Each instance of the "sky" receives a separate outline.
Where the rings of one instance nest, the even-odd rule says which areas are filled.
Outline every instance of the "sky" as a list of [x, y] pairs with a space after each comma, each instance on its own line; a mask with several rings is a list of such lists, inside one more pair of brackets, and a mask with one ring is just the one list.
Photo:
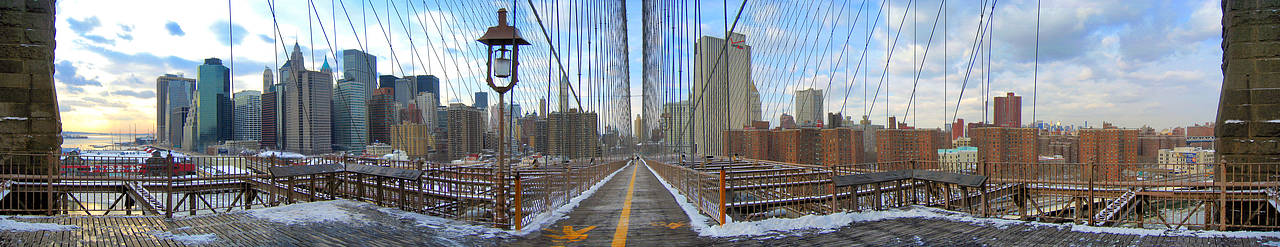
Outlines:
[[[1221, 12], [1218, 1], [1043, 1], [1037, 18], [1037, 0], [998, 0], [992, 25], [980, 55], [990, 52], [989, 69], [982, 69], [988, 62], [969, 63], [980, 19], [990, 20], [992, 14], [979, 15], [985, 1], [948, 1], [944, 12], [940, 0], [892, 1], [833, 0], [829, 1], [748, 1], [734, 31], [746, 35], [745, 44], [752, 47], [752, 77], [762, 96], [764, 117], [777, 127], [780, 113], [795, 115], [793, 91], [814, 87], [825, 91], [824, 112], [842, 112], [855, 119], [869, 111], [872, 122], [882, 125], [889, 115], [916, 127], [940, 127], [957, 117], [972, 122], [983, 120], [984, 97], [990, 110], [992, 98], [1010, 92], [1022, 96], [1022, 123], [1029, 124], [1033, 119], [1066, 125], [1098, 127], [1104, 121], [1128, 128], [1147, 126], [1160, 129], [1214, 121], [1221, 84]], [[655, 42], [675, 47], [669, 61], [694, 61], [692, 39], [701, 35], [719, 37], [734, 20], [741, 2], [706, 1], [694, 5], [670, 4], [667, 14], [675, 14], [675, 32]], [[663, 93], [666, 102], [685, 99], [689, 89], [669, 86]], [[979, 82], [988, 77], [990, 87], [985, 98]], [[985, 118], [992, 122], [994, 112], [988, 111]]]
[[[217, 57], [234, 66], [233, 90], [261, 90], [263, 69], [277, 66], [296, 41], [302, 48], [310, 69], [327, 59], [337, 67], [332, 51], [363, 47], [378, 58], [378, 71], [383, 74], [432, 74], [442, 77], [443, 102], [471, 103], [470, 92], [487, 90], [480, 81], [481, 49], [473, 41], [491, 21], [493, 8], [510, 6], [510, 2], [453, 0], [392, 2], [316, 1], [314, 11], [303, 1], [278, 0], [274, 12], [265, 1], [231, 1], [230, 12], [225, 1], [58, 1], [56, 26], [55, 81], [65, 131], [150, 133], [155, 123], [155, 77], [176, 72], [194, 78], [197, 66], [206, 58]], [[1036, 1], [1006, 1], [997, 4], [990, 72], [992, 97], [1010, 90], [1023, 96], [1024, 122], [1030, 122], [1032, 90], [1035, 86], [1037, 119], [1074, 124], [1112, 122], [1126, 128], [1150, 125], [1158, 129], [1213, 121], [1221, 80], [1221, 13], [1217, 1], [1046, 1], [1041, 4], [1039, 51], [1035, 50]], [[950, 116], [981, 120], [982, 99], [975, 83], [969, 83], [956, 114], [955, 105], [977, 23], [979, 2], [947, 3], [946, 34], [935, 38], [934, 46], [946, 41], [945, 64], [941, 47], [931, 46], [918, 84], [904, 78], [914, 78], [912, 50], [922, 54], [940, 1], [917, 1], [914, 21], [898, 26], [907, 1], [895, 1], [889, 6], [877, 6], [879, 1], [836, 0], [828, 1], [748, 1], [741, 29], [756, 52], [754, 77], [761, 91], [767, 121], [793, 110], [791, 92], [808, 86], [828, 90], [827, 111], [865, 112], [862, 86], [876, 86], [883, 68], [891, 30], [913, 30], [900, 35], [887, 78], [889, 115], [902, 116], [914, 83], [919, 98], [910, 120], [923, 127], [940, 127]], [[600, 32], [561, 25], [548, 27], [558, 47], [575, 47], [573, 41], [595, 40], [594, 44], [627, 50], [625, 54], [560, 50], [563, 61], [553, 62], [544, 41], [537, 41], [521, 61], [532, 78], [524, 79], [513, 97], [528, 110], [550, 92], [552, 105], [557, 89], [548, 86], [552, 64], [564, 64], [573, 81], [619, 81], [630, 95], [589, 87], [576, 88], [583, 97], [627, 97], [631, 110], [624, 113], [610, 106], [624, 103], [613, 99], [599, 100], [594, 108], [615, 111], [611, 115], [639, 114], [642, 56], [641, 0], [625, 0], [626, 22], [605, 23], [605, 29], [627, 25], [626, 40], [588, 35]], [[699, 34], [723, 33], [725, 13], [737, 10], [737, 3], [725, 8], [716, 0], [692, 8], [702, 12], [702, 19], [692, 20]], [[534, 1], [547, 25], [579, 16], [570, 6], [584, 1]], [[527, 37], [543, 38], [527, 3], [521, 0], [513, 19]], [[835, 40], [799, 55], [782, 42], [794, 40]], [[868, 29], [872, 30], [866, 49], [866, 76], [851, 77]], [[807, 32], [779, 20], [828, 20], [807, 25], [831, 33]], [[865, 3], [863, 15], [875, 15], [873, 9], [887, 9], [873, 28], [865, 23], [872, 17], [850, 18]], [[872, 119], [883, 123], [885, 95], [865, 97], [880, 99]], [[578, 61], [602, 61], [609, 66], [577, 66]], [[1034, 58], [1039, 56], [1037, 83], [1032, 84]], [[672, 34], [671, 40], [691, 40], [694, 34]], [[620, 12], [621, 6], [600, 6], [595, 8]], [[308, 15], [315, 13], [322, 17], [308, 22]], [[597, 16], [598, 21], [617, 19], [610, 16]], [[365, 12], [361, 8], [377, 9], [380, 14]], [[392, 14], [388, 3], [400, 4]], [[846, 12], [842, 18], [834, 18], [835, 12]]]

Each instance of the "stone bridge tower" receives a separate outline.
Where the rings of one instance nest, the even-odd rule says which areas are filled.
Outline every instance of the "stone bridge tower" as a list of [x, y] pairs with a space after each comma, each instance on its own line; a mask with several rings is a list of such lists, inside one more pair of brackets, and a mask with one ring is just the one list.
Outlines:
[[[58, 154], [62, 142], [60, 119], [53, 77], [53, 64], [55, 45], [55, 0], [10, 0], [0, 2], [0, 153], [17, 154]], [[45, 157], [10, 155], [0, 155], [0, 173], [47, 174], [55, 157]]]

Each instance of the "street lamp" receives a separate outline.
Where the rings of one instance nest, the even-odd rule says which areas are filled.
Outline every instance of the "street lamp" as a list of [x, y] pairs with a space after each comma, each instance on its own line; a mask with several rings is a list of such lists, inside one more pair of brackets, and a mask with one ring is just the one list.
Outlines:
[[[505, 94], [517, 85], [518, 79], [518, 56], [519, 46], [531, 44], [520, 36], [518, 29], [507, 24], [507, 11], [504, 7], [498, 10], [498, 26], [489, 27], [485, 34], [476, 41], [488, 45], [488, 53], [486, 82], [493, 90], [499, 94], [499, 136], [497, 168], [497, 176], [500, 181], [497, 185], [494, 218], [496, 224], [506, 223], [507, 213], [506, 207], [507, 183], [506, 174], [509, 169], [506, 163], [505, 147], [506, 133], [504, 98]], [[508, 79], [508, 84], [504, 86], [495, 85], [494, 77]], [[494, 50], [499, 52], [498, 58], [494, 58]]]

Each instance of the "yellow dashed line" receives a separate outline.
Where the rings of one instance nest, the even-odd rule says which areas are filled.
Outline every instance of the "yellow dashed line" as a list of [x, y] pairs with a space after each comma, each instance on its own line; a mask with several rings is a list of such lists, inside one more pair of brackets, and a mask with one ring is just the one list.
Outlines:
[[636, 175], [636, 168], [639, 167], [633, 164], [633, 170], [631, 178], [621, 214], [614, 236], [611, 246], [617, 247], [626, 246], [626, 240], [629, 222], [629, 216], [631, 209], [632, 200], [634, 192], [634, 188]]

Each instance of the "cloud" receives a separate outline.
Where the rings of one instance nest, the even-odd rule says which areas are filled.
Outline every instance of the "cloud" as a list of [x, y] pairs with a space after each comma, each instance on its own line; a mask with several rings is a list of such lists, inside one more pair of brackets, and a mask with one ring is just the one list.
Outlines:
[[121, 30], [127, 33], [131, 33], [133, 30], [134, 26], [133, 25], [129, 25], [121, 24], [119, 25], [121, 29]]
[[171, 21], [170, 21], [165, 24], [165, 27], [168, 31], [170, 35], [175, 36], [184, 36], [185, 34], [180, 25], [175, 22]]
[[64, 84], [70, 86], [101, 86], [102, 84], [96, 80], [83, 78], [83, 76], [77, 75], [77, 68], [68, 61], [64, 60], [54, 65], [55, 71], [55, 79]]
[[[243, 27], [237, 24], [231, 24], [226, 21], [217, 21], [210, 28], [211, 32], [213, 32], [218, 41], [224, 45], [233, 45], [231, 44], [239, 45], [247, 34], [247, 30]], [[231, 34], [231, 38], [227, 36]], [[230, 28], [230, 31], [227, 29]]]
[[79, 20], [72, 18], [68, 18], [67, 20], [72, 30], [78, 33], [87, 33], [102, 25], [96, 16], [92, 16], [90, 17]]
[[275, 43], [275, 39], [269, 36], [261, 34], [258, 35], [258, 36], [263, 42], [270, 43]]
[[128, 54], [98, 46], [86, 45], [85, 49], [105, 57], [115, 65], [122, 69], [127, 69], [133, 71], [137, 71], [139, 66], [160, 66], [159, 70], [167, 70], [167, 68], [184, 69], [193, 69], [201, 63], [173, 56], [161, 57], [148, 53]]
[[118, 37], [125, 40], [133, 40], [133, 36], [130, 34], [117, 34], [117, 38]]
[[101, 44], [109, 44], [113, 45], [115, 43], [114, 40], [108, 39], [104, 37], [97, 35], [83, 35], [83, 37], [91, 41]]
[[137, 91], [127, 90], [118, 90], [111, 92], [114, 95], [122, 95], [135, 97], [140, 98], [147, 99], [155, 97], [155, 92], [151, 90], [141, 90]]

